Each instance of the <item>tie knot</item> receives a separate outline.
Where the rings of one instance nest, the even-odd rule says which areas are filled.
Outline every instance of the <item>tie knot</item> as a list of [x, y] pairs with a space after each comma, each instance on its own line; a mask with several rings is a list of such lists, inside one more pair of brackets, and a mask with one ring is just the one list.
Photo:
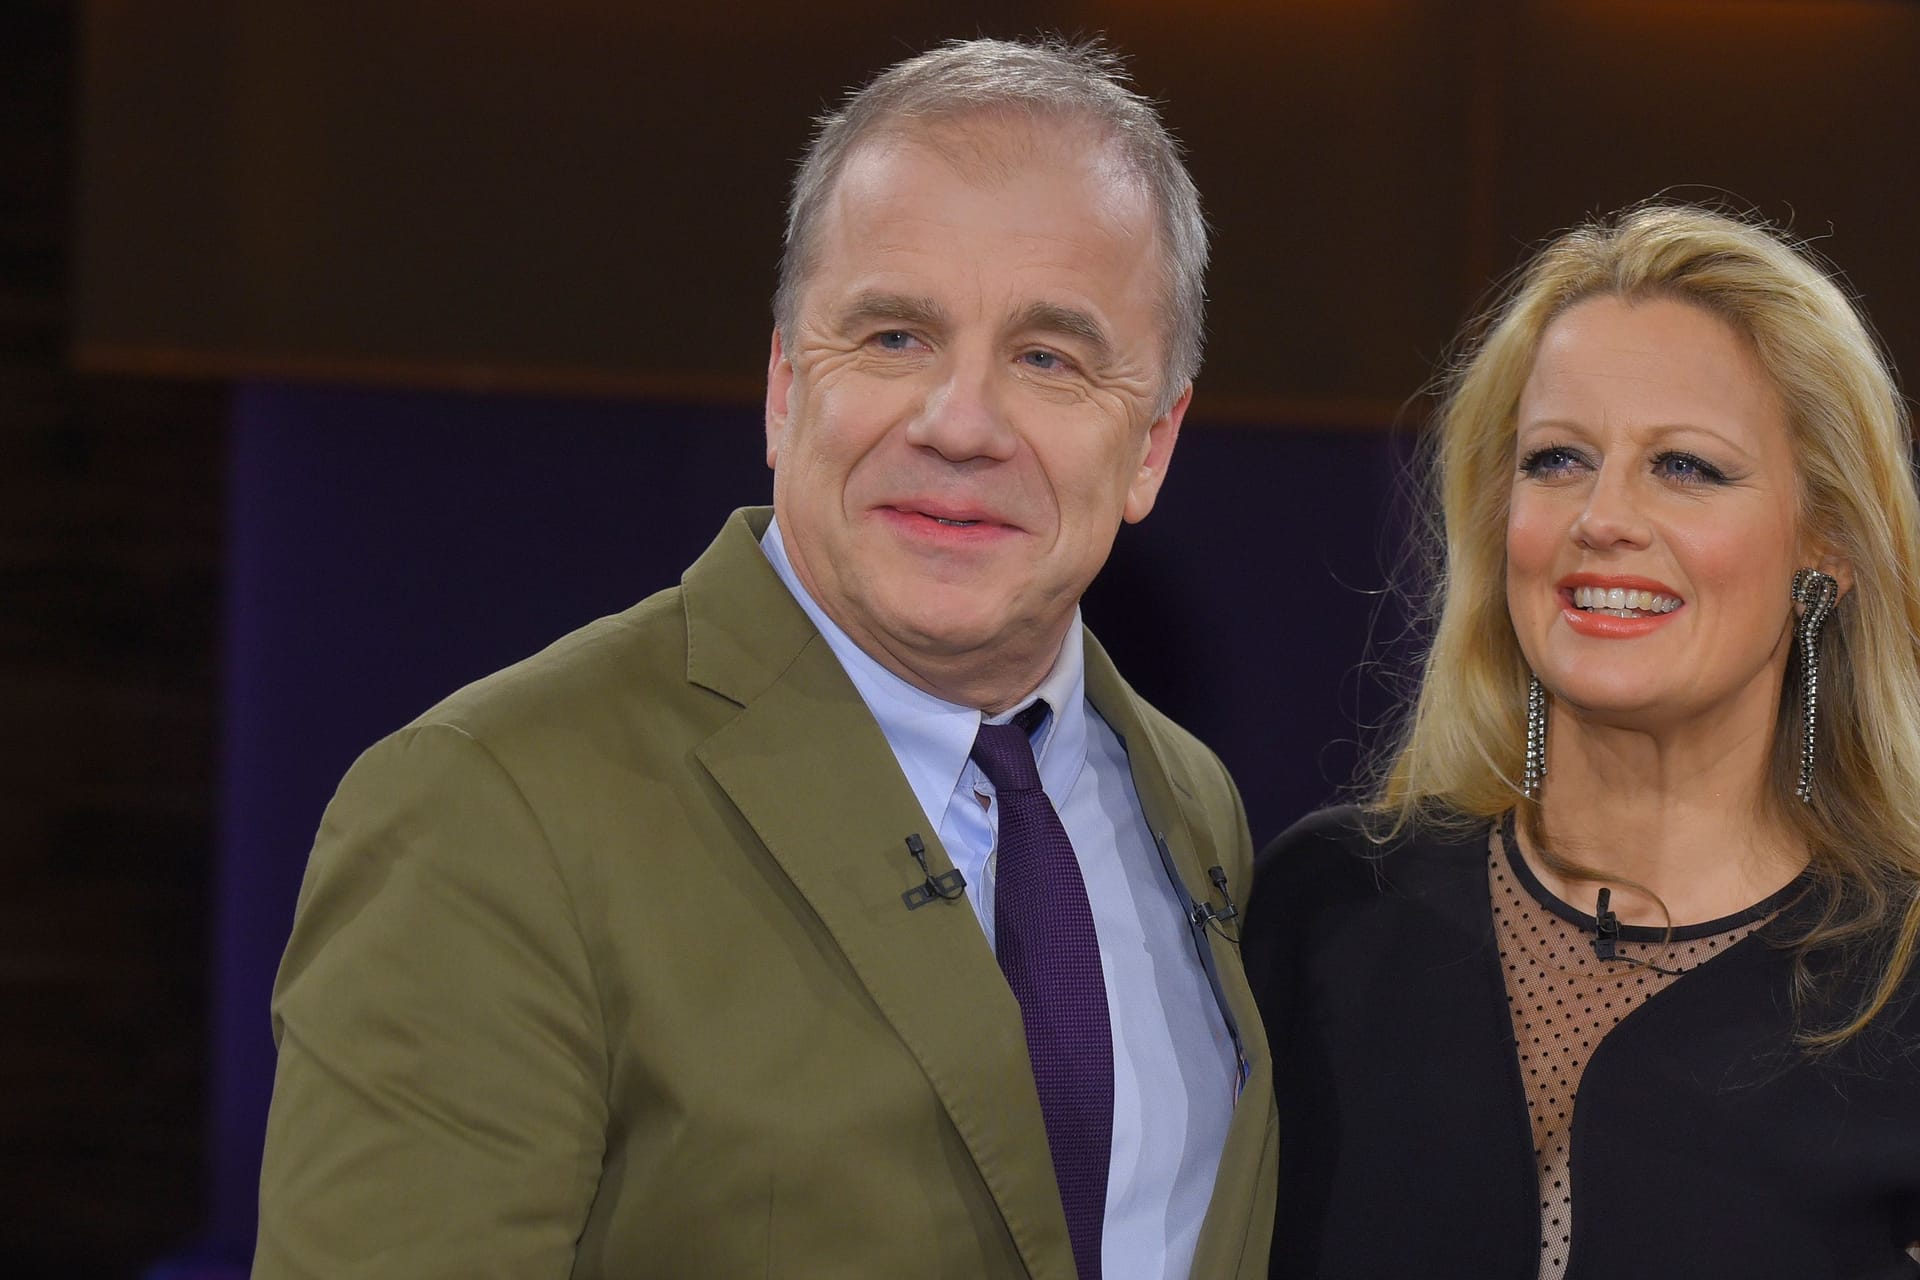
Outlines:
[[999, 792], [1036, 791], [1041, 787], [1029, 734], [1045, 717], [1048, 709], [1045, 701], [1036, 701], [1006, 724], [981, 724], [970, 756]]

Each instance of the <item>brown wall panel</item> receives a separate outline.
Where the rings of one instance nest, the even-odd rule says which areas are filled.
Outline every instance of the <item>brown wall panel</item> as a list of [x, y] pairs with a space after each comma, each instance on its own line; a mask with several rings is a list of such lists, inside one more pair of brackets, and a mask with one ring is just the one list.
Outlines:
[[1920, 178], [1920, 5], [1896, 0], [1629, 0], [1584, 0], [1530, 9], [1502, 74], [1509, 84], [1501, 174], [1500, 232], [1509, 242], [1509, 266], [1519, 247], [1594, 210], [1605, 210], [1661, 192], [1754, 210], [1808, 239], [1846, 272], [1910, 380], [1920, 371]]
[[[758, 381], [786, 180], [816, 112], [873, 68], [980, 20], [901, 19], [899, 5], [843, 3], [831, 28], [770, 3], [718, 7], [694, 19], [674, 7], [612, 3], [201, 3], [188, 7], [132, 2], [94, 4], [89, 31], [80, 295], [81, 356], [94, 363], [175, 364], [185, 368], [397, 371], [408, 377], [566, 385], [683, 380], [697, 388]], [[170, 97], [168, 86], [184, 71], [196, 90]], [[1025, 23], [1048, 21], [1046, 5], [1025, 11]]]
[[750, 399], [758, 395], [785, 186], [813, 115], [879, 66], [948, 34], [1106, 30], [1130, 59], [1185, 141], [1217, 231], [1209, 359], [1198, 402], [1202, 415], [1304, 422], [1384, 422], [1427, 378], [1489, 280], [1555, 227], [1660, 191], [1731, 195], [1813, 236], [1849, 271], [1905, 365], [1920, 365], [1920, 263], [1905, 211], [1920, 207], [1908, 155], [1920, 150], [1920, 5], [1900, 0], [1308, 0], [1280, 3], [1054, 0], [921, 15], [870, 0], [810, 8], [757, 1], [707, 9], [580, 0], [462, 5], [274, 0], [96, 0], [89, 8], [78, 347], [93, 367], [309, 375]]
[[233, 303], [226, 295], [226, 246], [232, 236], [233, 212], [223, 195], [233, 149], [223, 132], [231, 115], [229, 25], [222, 0], [182, 0], [170, 6], [134, 0], [95, 0], [86, 6], [82, 35], [74, 294], [78, 344], [213, 350], [237, 338]]
[[1189, 144], [1191, 164], [1216, 230], [1208, 359], [1197, 403], [1208, 413], [1225, 408], [1256, 416], [1275, 407], [1290, 417], [1380, 420], [1424, 381], [1445, 334], [1458, 322], [1464, 301], [1458, 260], [1468, 232], [1469, 94], [1459, 68], [1472, 54], [1473, 26], [1452, 17], [1461, 8], [1416, 0], [1371, 0], [1355, 4], [1205, 5], [1190, 15], [1163, 5], [1122, 6], [1120, 12], [1149, 91], [1166, 98], [1168, 118]]

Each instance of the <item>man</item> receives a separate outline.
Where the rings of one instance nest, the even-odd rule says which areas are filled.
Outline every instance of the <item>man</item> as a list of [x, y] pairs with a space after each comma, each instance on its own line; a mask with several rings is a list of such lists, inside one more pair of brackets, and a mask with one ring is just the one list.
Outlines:
[[736, 514], [681, 584], [455, 696], [357, 762], [323, 820], [275, 996], [280, 1061], [267, 1143], [256, 1276], [1155, 1277], [1265, 1275], [1276, 1148], [1265, 1043], [1240, 968], [1228, 893], [1246, 887], [1251, 851], [1236, 792], [1215, 757], [1133, 695], [1079, 621], [1077, 604], [1123, 521], [1145, 517], [1164, 478], [1198, 362], [1204, 233], [1191, 184], [1154, 112], [1092, 50], [970, 41], [896, 65], [826, 122], [795, 183], [769, 366], [765, 427], [775, 507]]

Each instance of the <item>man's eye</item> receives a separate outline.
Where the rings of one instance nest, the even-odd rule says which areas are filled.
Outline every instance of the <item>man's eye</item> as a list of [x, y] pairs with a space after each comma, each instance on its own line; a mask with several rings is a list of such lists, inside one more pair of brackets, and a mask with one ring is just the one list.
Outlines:
[[1055, 371], [1066, 367], [1065, 361], [1056, 353], [1050, 351], [1037, 349], [1023, 353], [1022, 360], [1030, 367], [1044, 371]]
[[915, 342], [912, 335], [904, 331], [897, 330], [881, 331], [873, 337], [873, 341], [884, 350], [893, 351], [905, 351]]

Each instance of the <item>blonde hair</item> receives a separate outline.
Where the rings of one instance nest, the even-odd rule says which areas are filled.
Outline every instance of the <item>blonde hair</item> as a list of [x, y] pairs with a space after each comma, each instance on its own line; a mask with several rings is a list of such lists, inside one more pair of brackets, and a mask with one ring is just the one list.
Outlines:
[[1843, 975], [1869, 977], [1840, 1019], [1800, 1037], [1812, 1049], [1832, 1048], [1860, 1032], [1889, 1003], [1914, 959], [1920, 927], [1920, 521], [1907, 416], [1890, 367], [1859, 313], [1816, 263], [1769, 227], [1693, 206], [1653, 202], [1560, 235], [1524, 267], [1454, 367], [1429, 441], [1431, 590], [1424, 607], [1434, 624], [1417, 695], [1378, 776], [1369, 806], [1390, 828], [1481, 821], [1519, 805], [1531, 825], [1538, 815], [1520, 791], [1528, 670], [1506, 608], [1505, 541], [1518, 402], [1544, 330], [1574, 305], [1594, 297], [1685, 302], [1717, 316], [1747, 340], [1784, 399], [1799, 467], [1802, 525], [1851, 562], [1854, 584], [1827, 625], [1822, 656], [1815, 789], [1811, 805], [1797, 800], [1798, 697], [1784, 695], [1773, 747], [1771, 790], [1776, 805], [1809, 847], [1822, 905], [1818, 918], [1798, 941], [1799, 996], [1813, 994], [1810, 959], [1816, 950], [1838, 955]]

